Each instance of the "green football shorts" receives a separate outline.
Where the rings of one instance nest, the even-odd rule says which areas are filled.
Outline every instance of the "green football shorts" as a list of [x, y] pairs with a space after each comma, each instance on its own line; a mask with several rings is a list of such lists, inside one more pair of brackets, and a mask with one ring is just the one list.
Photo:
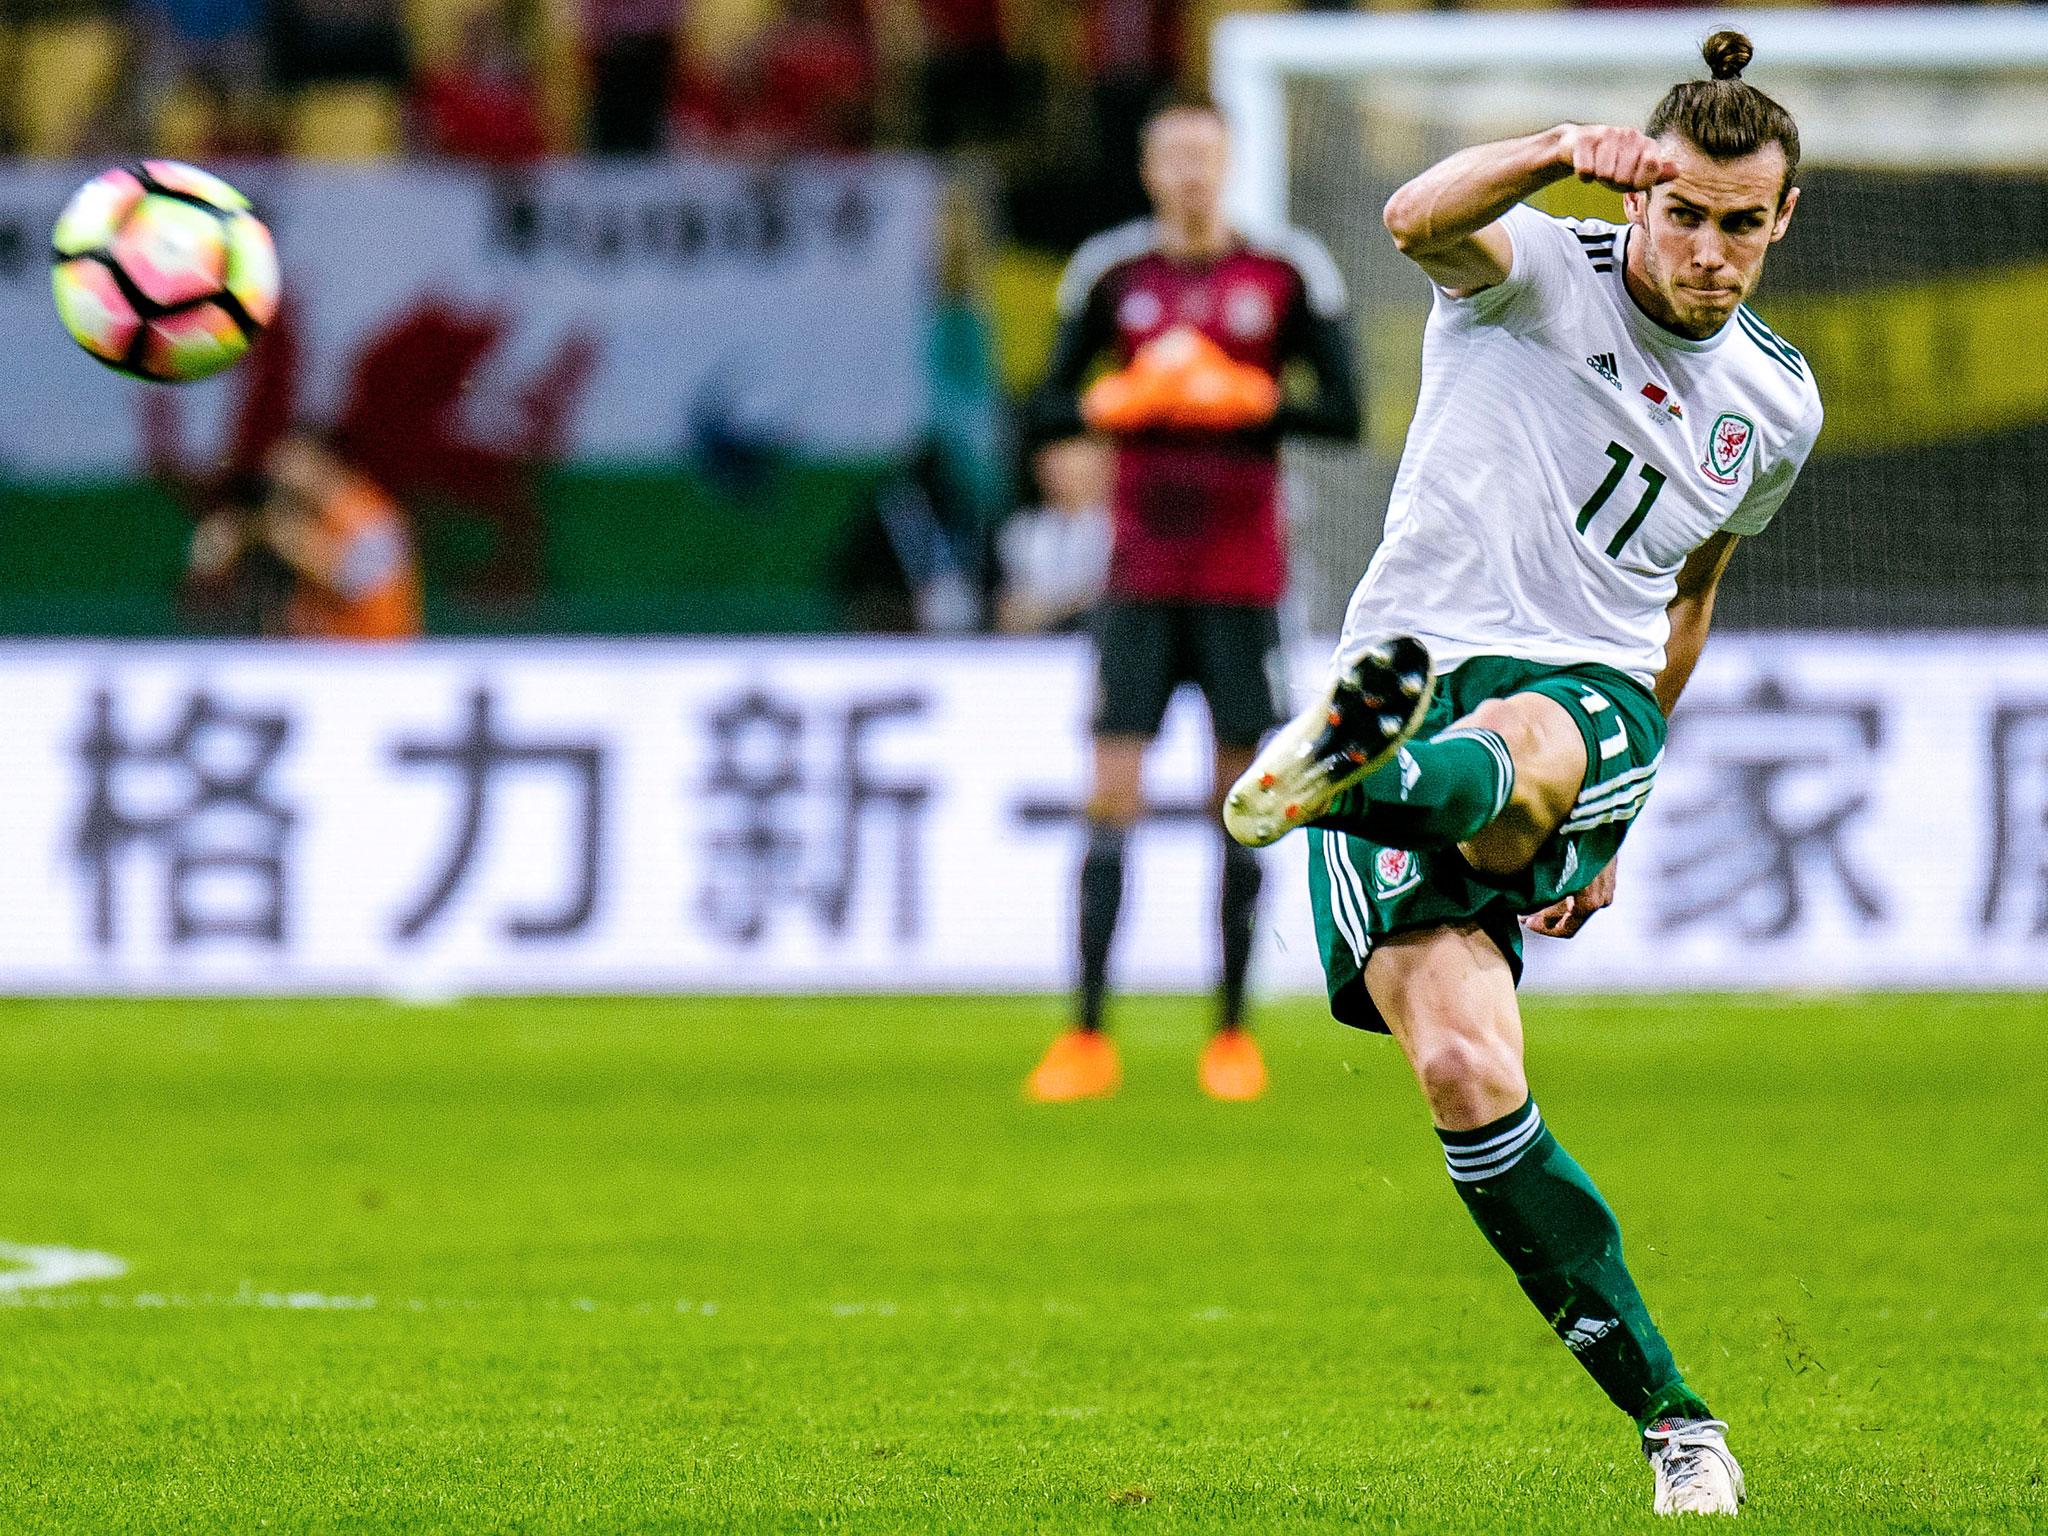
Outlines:
[[1532, 692], [1555, 698], [1572, 714], [1585, 741], [1588, 766], [1584, 784], [1568, 818], [1527, 869], [1499, 879], [1479, 873], [1453, 848], [1421, 852], [1384, 847], [1366, 839], [1322, 827], [1309, 827], [1311, 899], [1332, 1013], [1339, 1021], [1383, 1033], [1387, 1028], [1362, 983], [1365, 964], [1375, 944], [1389, 935], [1433, 927], [1476, 923], [1496, 942], [1519, 982], [1523, 967], [1521, 918], [1587, 886], [1614, 857], [1653, 785], [1666, 737], [1666, 718], [1649, 690], [1613, 668], [1595, 664], [1559, 667], [1491, 655], [1472, 659], [1437, 679], [1436, 694], [1419, 734], [1425, 739], [1468, 714], [1485, 700]]

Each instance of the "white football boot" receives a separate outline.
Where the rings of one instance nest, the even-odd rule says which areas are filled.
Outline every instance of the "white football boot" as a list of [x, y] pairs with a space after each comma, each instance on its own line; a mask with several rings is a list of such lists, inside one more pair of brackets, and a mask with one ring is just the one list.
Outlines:
[[1419, 729], [1435, 691], [1428, 652], [1418, 640], [1398, 636], [1375, 644], [1347, 660], [1322, 698], [1281, 728], [1227, 794], [1222, 815], [1227, 831], [1237, 842], [1249, 847], [1263, 847], [1321, 815], [1339, 793], [1387, 762]]
[[1725, 1441], [1726, 1423], [1712, 1419], [1682, 1419], [1671, 1417], [1658, 1420], [1643, 1432], [1643, 1449], [1655, 1476], [1654, 1512], [1660, 1515], [1688, 1513], [1735, 1515], [1746, 1498], [1743, 1475]]

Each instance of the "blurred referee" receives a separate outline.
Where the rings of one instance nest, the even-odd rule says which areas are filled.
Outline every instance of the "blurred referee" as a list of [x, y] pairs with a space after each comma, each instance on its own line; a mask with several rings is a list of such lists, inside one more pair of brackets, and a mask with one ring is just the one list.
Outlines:
[[[1209, 104], [1175, 104], [1155, 113], [1144, 130], [1140, 169], [1155, 215], [1096, 236], [1077, 251], [1059, 287], [1059, 327], [1046, 379], [1031, 401], [1031, 425], [1040, 441], [1101, 432], [1115, 443], [1110, 577], [1096, 629], [1100, 674], [1087, 845], [1079, 879], [1079, 975], [1074, 1026], [1054, 1042], [1025, 1085], [1028, 1096], [1047, 1102], [1111, 1095], [1121, 1081], [1117, 1051], [1102, 1029], [1108, 960], [1124, 889], [1128, 834], [1142, 813], [1141, 762], [1179, 685], [1192, 682], [1207, 701], [1215, 736], [1214, 795], [1219, 796], [1250, 764], [1262, 735], [1287, 714], [1276, 610], [1286, 582], [1278, 446], [1291, 433], [1355, 442], [1361, 430], [1343, 285], [1329, 254], [1309, 236], [1289, 229], [1258, 239], [1229, 226], [1221, 206], [1229, 140], [1222, 116]], [[1201, 1086], [1218, 1099], [1255, 1099], [1266, 1086], [1265, 1066], [1243, 1018], [1260, 874], [1253, 855], [1220, 832], [1222, 969], [1217, 1028], [1201, 1058]], [[1090, 370], [1107, 355], [1115, 369], [1084, 391]]]

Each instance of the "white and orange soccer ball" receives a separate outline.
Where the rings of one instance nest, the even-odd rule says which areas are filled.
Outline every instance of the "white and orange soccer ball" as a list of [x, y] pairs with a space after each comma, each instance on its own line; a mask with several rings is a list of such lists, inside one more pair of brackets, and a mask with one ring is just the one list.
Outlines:
[[133, 377], [160, 382], [189, 382], [215, 374], [241, 357], [277, 311], [281, 277], [272, 237], [240, 192], [216, 176], [177, 161], [153, 160], [106, 171], [84, 185], [68, 203], [53, 229], [52, 284], [58, 314], [74, 340], [101, 363]]

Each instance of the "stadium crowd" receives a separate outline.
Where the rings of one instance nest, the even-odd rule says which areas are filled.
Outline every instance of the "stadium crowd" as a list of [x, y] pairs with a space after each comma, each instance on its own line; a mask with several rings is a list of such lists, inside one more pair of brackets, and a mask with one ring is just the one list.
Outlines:
[[[511, 164], [552, 154], [649, 155], [690, 148], [755, 155], [897, 147], [984, 150], [1011, 199], [1010, 222], [1026, 240], [1062, 247], [1143, 206], [1133, 155], [1139, 123], [1164, 88], [1201, 85], [1201, 38], [1224, 11], [1412, 9], [1400, 0], [832, 0], [5, 0], [0, 5], [0, 154], [90, 158], [146, 146], [195, 160], [265, 152], [357, 161], [404, 154]], [[1629, 8], [1641, 0], [1576, 0], [1582, 8]]]
[[[1203, 37], [1225, 11], [1393, 8], [1291, 0], [0, 0], [0, 156], [106, 161], [145, 150], [203, 162], [261, 154], [355, 163], [403, 159], [511, 166], [568, 154], [628, 159], [699, 153], [754, 159], [908, 148], [938, 155], [955, 179], [941, 222], [938, 301], [929, 353], [935, 420], [931, 441], [874, 500], [834, 569], [842, 622], [856, 628], [1046, 627], [1079, 623], [1103, 556], [1101, 448], [1048, 455], [1012, 422], [1043, 366], [1054, 280], [1067, 254], [1088, 236], [1146, 211], [1137, 144], [1145, 117], [1168, 92], [1204, 86]], [[1631, 7], [1637, 0], [1580, 0], [1582, 7]], [[404, 486], [386, 487], [415, 514]]]
[[1184, 38], [1224, 6], [1133, 0], [1011, 4], [988, 0], [440, 0], [402, 6], [398, 0], [13, 0], [0, 10], [0, 54], [10, 89], [0, 93], [0, 146], [35, 157], [62, 157], [147, 142], [199, 156], [278, 151], [349, 160], [410, 152], [510, 163], [551, 153], [653, 154], [685, 146], [763, 154], [907, 145], [943, 150], [970, 143], [1012, 147], [1081, 96], [1102, 125], [1129, 114], [1187, 63]]

